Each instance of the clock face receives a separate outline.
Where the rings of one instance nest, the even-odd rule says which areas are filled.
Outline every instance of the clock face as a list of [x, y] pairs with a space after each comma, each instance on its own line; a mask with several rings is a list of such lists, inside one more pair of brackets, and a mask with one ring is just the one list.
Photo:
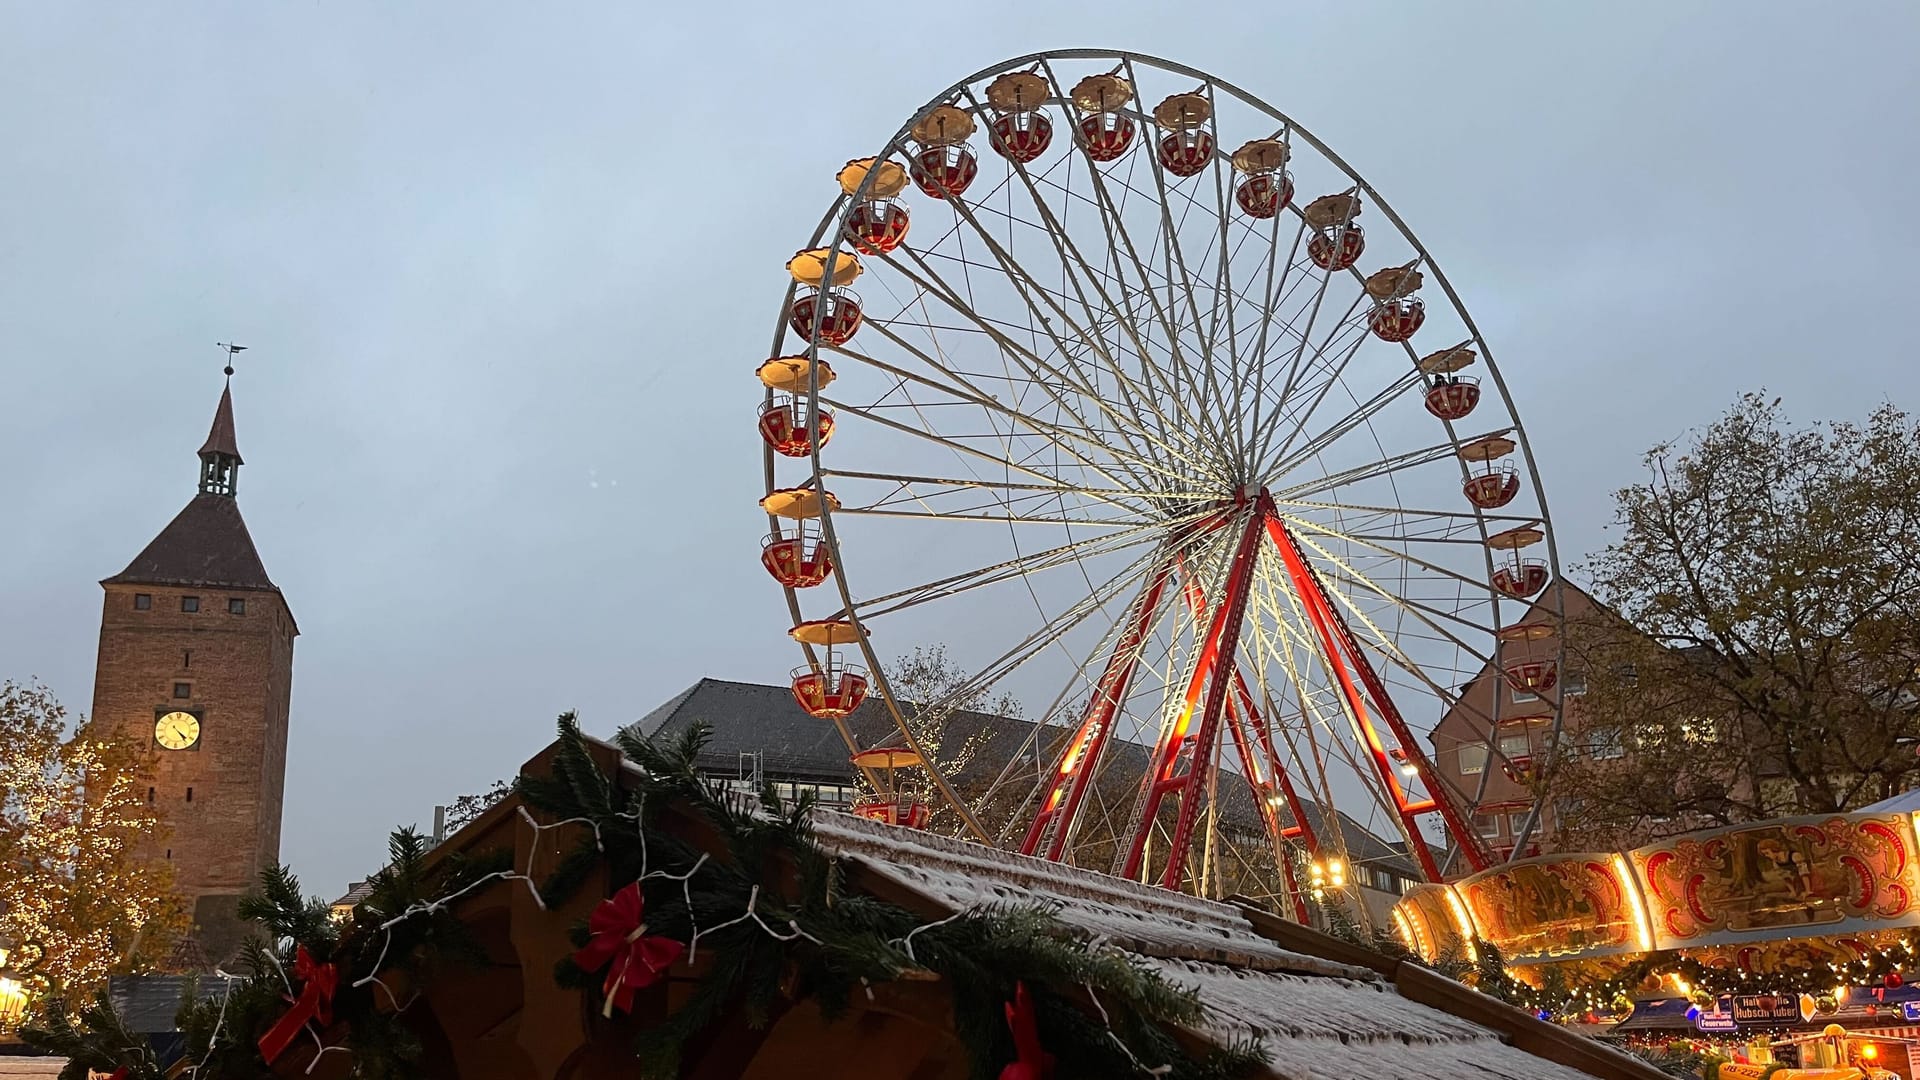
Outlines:
[[195, 746], [200, 738], [201, 728], [199, 719], [191, 713], [176, 711], [164, 714], [155, 723], [155, 740], [161, 747], [171, 750], [183, 750]]

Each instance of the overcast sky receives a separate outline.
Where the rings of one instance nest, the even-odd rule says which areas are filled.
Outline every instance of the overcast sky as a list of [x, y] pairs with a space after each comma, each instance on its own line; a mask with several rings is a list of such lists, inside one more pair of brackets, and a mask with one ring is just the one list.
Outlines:
[[931, 94], [995, 60], [1052, 47], [1129, 47], [1212, 71], [1299, 119], [1385, 193], [1446, 270], [1500, 361], [1540, 461], [1563, 559], [1603, 543], [1611, 490], [1634, 479], [1643, 449], [1709, 419], [1743, 388], [1768, 387], [1800, 418], [1860, 417], [1881, 400], [1920, 406], [1914, 385], [1915, 176], [1920, 160], [1920, 6], [1903, 3], [987, 4], [958, 5], [219, 3], [110, 6], [0, 0], [0, 446], [9, 523], [0, 538], [0, 676], [43, 678], [76, 712], [90, 707], [102, 578], [117, 572], [188, 499], [220, 382], [215, 340], [249, 344], [235, 383], [244, 511], [267, 566], [300, 620], [283, 853], [314, 892], [333, 894], [379, 863], [385, 830], [509, 772], [550, 739], [554, 714], [573, 707], [600, 733], [637, 717], [703, 675], [775, 681], [795, 662], [781, 596], [758, 567], [761, 480], [753, 379], [783, 294], [782, 263], [815, 227], [840, 162], [872, 152]]

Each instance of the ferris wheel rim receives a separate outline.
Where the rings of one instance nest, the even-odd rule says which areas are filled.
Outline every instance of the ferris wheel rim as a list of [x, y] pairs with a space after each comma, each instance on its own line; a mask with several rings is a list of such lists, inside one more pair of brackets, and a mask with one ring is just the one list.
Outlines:
[[[1124, 50], [1069, 49], [1033, 53], [986, 67], [953, 84], [918, 109], [875, 157], [881, 160], [900, 149], [916, 124], [941, 105], [950, 103], [982, 81], [1024, 67], [1056, 61], [1113, 60], [1129, 66], [1136, 64], [1196, 79], [1211, 92], [1220, 91], [1279, 122], [1285, 132], [1306, 142], [1354, 184], [1417, 254], [1416, 263], [1433, 276], [1479, 352], [1509, 420], [1502, 428], [1520, 448], [1538, 515], [1529, 515], [1545, 535], [1552, 617], [1564, 623], [1561, 569], [1543, 482], [1525, 428], [1502, 373], [1471, 314], [1433, 256], [1386, 199], [1358, 171], [1292, 117], [1233, 84], [1193, 67], [1146, 54]], [[856, 192], [839, 192], [816, 229], [811, 244], [826, 246], [832, 259], [849, 246], [845, 228], [849, 214], [876, 180], [871, 170]], [[819, 517], [823, 540], [834, 561], [842, 615], [859, 628], [865, 601], [856, 599], [846, 576], [847, 565], [834, 523], [836, 510], [823, 506]], [[862, 632], [858, 640], [878, 692], [904, 735], [913, 738], [870, 639]], [[837, 471], [824, 467], [818, 438], [811, 441], [809, 483], [824, 489], [825, 480]], [[1546, 754], [1557, 753], [1565, 721], [1565, 705], [1556, 701]], [[790, 282], [771, 352], [777, 354], [786, 335], [786, 313], [798, 288]], [[1504, 599], [1491, 595], [1491, 620], [1496, 633], [1507, 624]], [[817, 365], [808, 377], [807, 396], [815, 413], [821, 402]], [[1500, 694], [1496, 693], [1487, 739], [1492, 742], [1500, 724]], [[817, 321], [806, 345], [810, 356], [824, 354]], [[1443, 419], [1449, 443], [1456, 450], [1464, 444], [1452, 421]], [[784, 587], [794, 621], [801, 621], [797, 590]], [[767, 487], [773, 491], [775, 454], [765, 452]], [[1535, 797], [1528, 814], [1528, 830], [1537, 819], [1544, 797]], [[1477, 508], [1472, 512], [1484, 541], [1488, 513]], [[1539, 595], [1520, 603], [1523, 609], [1537, 609], [1549, 597]], [[1521, 857], [1525, 838], [1515, 844], [1510, 858]], [[979, 838], [988, 839], [971, 818], [966, 822]], [[1488, 574], [1493, 570], [1493, 551], [1485, 549]], [[1487, 661], [1498, 673], [1497, 651]], [[954, 797], [955, 806], [967, 817], [965, 806]], [[780, 519], [768, 515], [777, 530]], [[1564, 640], [1559, 661], [1564, 665]], [[842, 735], [853, 739], [842, 724]]]

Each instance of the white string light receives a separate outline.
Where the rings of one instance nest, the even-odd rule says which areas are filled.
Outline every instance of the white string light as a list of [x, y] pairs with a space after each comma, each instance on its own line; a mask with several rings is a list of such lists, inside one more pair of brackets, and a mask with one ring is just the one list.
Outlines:
[[[536, 832], [524, 870], [510, 869], [485, 874], [457, 890], [433, 900], [415, 903], [376, 926], [384, 934], [381, 948], [371, 970], [350, 984], [357, 989], [375, 983], [385, 991], [396, 1012], [403, 1012], [422, 997], [417, 988], [403, 1005], [386, 982], [378, 978], [390, 951], [394, 928], [411, 918], [436, 913], [481, 886], [495, 881], [524, 882], [536, 906], [542, 911], [550, 911], [532, 873], [541, 847], [538, 836], [549, 830], [577, 824], [587, 826], [593, 833], [596, 852], [606, 852], [600, 821], [585, 815], [542, 825], [524, 805], [516, 808], [519, 818]], [[776, 942], [788, 943], [803, 939], [825, 948], [825, 942], [801, 927], [796, 919], [788, 917], [784, 934], [769, 924], [758, 909], [761, 885], [752, 885], [745, 911], [735, 918], [703, 928], [695, 918], [691, 895], [691, 879], [712, 859], [710, 853], [701, 853], [691, 867], [682, 874], [650, 869], [646, 829], [638, 826], [644, 811], [644, 801], [633, 813], [616, 813], [612, 816], [634, 820], [641, 849], [641, 868], [636, 882], [658, 880], [679, 882], [693, 934], [688, 942], [687, 963], [695, 962], [701, 937], [750, 921]], [[1159, 1078], [1171, 1072], [1171, 1065], [1147, 1067], [1118, 1036], [1105, 1009], [1089, 985], [1084, 985], [1112, 1041], [1143, 1074]], [[970, 907], [933, 922], [918, 925], [899, 938], [889, 939], [887, 944], [903, 951], [911, 963], [920, 964], [912, 943], [917, 934], [953, 923], [976, 913], [978, 907]], [[319, 1047], [305, 1071], [309, 1076], [327, 1052], [352, 1053], [349, 1044], [327, 1045], [310, 1020], [303, 1028]], [[278, 958], [269, 950], [267, 954], [291, 995], [295, 990]], [[220, 1016], [208, 1048], [211, 1054], [224, 1021], [227, 997], [223, 996]], [[869, 1001], [875, 997], [869, 979], [860, 979]], [[227, 994], [238, 977], [215, 971], [228, 982]], [[1104, 937], [1090, 944], [1092, 949], [1104, 948]], [[195, 1064], [188, 1075], [197, 1076], [200, 1065]]]
[[1150, 1076], [1160, 1077], [1171, 1073], [1172, 1067], [1169, 1063], [1150, 1068], [1144, 1065], [1112, 1028], [1110, 1017], [1089, 982], [1082, 985], [1099, 1014], [1109, 1037], [1122, 1051], [1135, 1067]]

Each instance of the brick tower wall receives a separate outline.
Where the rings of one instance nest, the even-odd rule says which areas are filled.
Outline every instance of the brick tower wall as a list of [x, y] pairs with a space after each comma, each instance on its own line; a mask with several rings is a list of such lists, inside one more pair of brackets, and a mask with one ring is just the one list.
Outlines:
[[[152, 799], [171, 829], [152, 854], [171, 861], [179, 890], [188, 897], [241, 894], [255, 886], [260, 869], [278, 862], [295, 625], [279, 594], [269, 591], [111, 583], [106, 586], [92, 715], [106, 729], [146, 749], [152, 763]], [[175, 708], [199, 712], [202, 726], [198, 748], [179, 751], [163, 749], [154, 742], [155, 711]], [[198, 612], [181, 611], [184, 596], [199, 597]], [[229, 612], [229, 599], [245, 600], [244, 615]], [[151, 607], [141, 610], [134, 605], [137, 594], [151, 596]], [[175, 683], [189, 684], [186, 698], [175, 697]]]

